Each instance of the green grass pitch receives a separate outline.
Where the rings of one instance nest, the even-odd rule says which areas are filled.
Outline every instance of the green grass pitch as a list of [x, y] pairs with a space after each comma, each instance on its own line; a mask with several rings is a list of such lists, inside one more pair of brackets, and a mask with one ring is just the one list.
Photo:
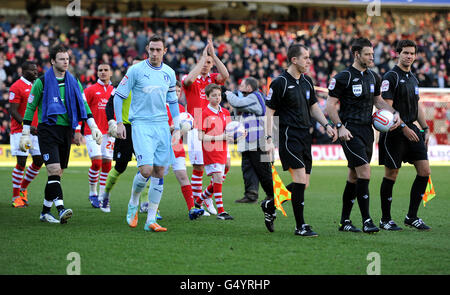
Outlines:
[[[432, 177], [437, 195], [424, 209], [422, 203], [418, 215], [433, 229], [427, 233], [404, 227], [403, 222], [409, 203], [409, 191], [416, 172], [410, 165], [402, 168], [395, 186], [392, 209], [393, 219], [405, 229], [399, 233], [382, 231], [374, 235], [347, 233], [337, 231], [341, 207], [341, 199], [347, 173], [347, 167], [314, 166], [310, 185], [305, 194], [305, 219], [320, 236], [315, 238], [305, 238], [294, 235], [294, 220], [291, 205], [288, 201], [283, 205], [288, 215], [284, 217], [278, 210], [274, 233], [269, 233], [264, 226], [263, 217], [259, 204], [238, 204], [233, 202], [243, 196], [243, 182], [240, 167], [232, 167], [223, 188], [224, 208], [236, 219], [232, 221], [221, 221], [212, 216], [190, 221], [187, 214], [187, 209], [178, 184], [172, 172], [165, 178], [164, 192], [160, 208], [163, 219], [160, 224], [168, 228], [168, 233], [148, 233], [143, 230], [146, 214], [140, 214], [138, 227], [133, 229], [128, 227], [125, 220], [126, 211], [136, 167], [129, 167], [119, 180], [111, 195], [111, 213], [107, 214], [91, 207], [88, 198], [88, 167], [71, 167], [64, 172], [62, 183], [66, 208], [73, 208], [74, 214], [66, 225], [42, 223], [38, 221], [43, 199], [43, 190], [47, 176], [45, 167], [29, 187], [30, 206], [26, 208], [11, 208], [11, 167], [0, 167], [0, 183], [2, 190], [0, 201], [0, 243], [2, 247], [0, 258], [0, 274], [65, 274], [71, 260], [66, 259], [69, 253], [76, 252], [80, 255], [81, 274], [174, 274], [183, 275], [212, 274], [241, 275], [288, 274], [292, 275], [317, 274], [337, 275], [342, 274], [365, 275], [370, 261], [367, 256], [372, 252], [379, 253], [381, 274], [450, 274], [450, 202], [449, 167], [432, 166]], [[379, 195], [379, 189], [384, 169], [374, 165], [370, 185], [370, 206], [372, 218], [377, 225], [381, 215]], [[361, 227], [361, 219], [357, 202], [352, 210], [352, 220], [356, 226]], [[278, 172], [286, 185], [290, 182], [290, 175], [279, 167]], [[260, 200], [265, 197], [260, 188]], [[204, 186], [210, 181], [204, 178]], [[56, 216], [56, 208], [51, 210]]]

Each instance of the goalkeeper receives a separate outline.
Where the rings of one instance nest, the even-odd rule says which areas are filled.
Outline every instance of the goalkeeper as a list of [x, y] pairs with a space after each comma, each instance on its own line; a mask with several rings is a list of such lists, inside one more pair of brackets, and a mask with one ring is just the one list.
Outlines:
[[[73, 213], [71, 209], [64, 208], [63, 193], [60, 182], [63, 171], [68, 166], [71, 144], [75, 129], [80, 121], [86, 121], [90, 128], [94, 139], [100, 144], [103, 136], [97, 126], [84, 96], [81, 84], [68, 70], [69, 62], [69, 56], [68, 49], [61, 45], [52, 48], [50, 52], [50, 59], [52, 66], [45, 74], [36, 80], [31, 90], [23, 122], [23, 130], [19, 145], [21, 150], [25, 151], [31, 147], [30, 126], [37, 107], [38, 109], [38, 132], [39, 146], [48, 174], [48, 179], [44, 193], [45, 197], [40, 218], [42, 222], [57, 223], [66, 223]], [[54, 202], [59, 214], [59, 221], [51, 213], [51, 208]]]

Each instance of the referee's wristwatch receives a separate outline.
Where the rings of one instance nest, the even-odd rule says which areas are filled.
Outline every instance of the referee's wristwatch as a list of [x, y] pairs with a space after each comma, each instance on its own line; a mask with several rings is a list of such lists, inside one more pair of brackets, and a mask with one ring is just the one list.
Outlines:
[[336, 128], [338, 129], [342, 127], [344, 125], [340, 122], [336, 124]]

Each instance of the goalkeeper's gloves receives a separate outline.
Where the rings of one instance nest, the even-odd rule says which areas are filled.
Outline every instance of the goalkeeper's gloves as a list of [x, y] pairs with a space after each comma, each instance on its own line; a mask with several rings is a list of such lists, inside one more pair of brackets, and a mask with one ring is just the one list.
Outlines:
[[116, 138], [117, 138], [117, 124], [115, 120], [112, 119], [108, 121], [108, 135], [113, 137]]
[[87, 121], [87, 123], [91, 131], [92, 138], [95, 140], [98, 145], [101, 145], [102, 141], [102, 137], [103, 137], [102, 133], [97, 126], [94, 119], [93, 118], [89, 118]]
[[21, 138], [20, 136], [19, 146], [22, 151], [25, 152], [29, 149], [32, 148], [32, 144], [30, 134], [30, 125], [24, 125], [23, 128]]

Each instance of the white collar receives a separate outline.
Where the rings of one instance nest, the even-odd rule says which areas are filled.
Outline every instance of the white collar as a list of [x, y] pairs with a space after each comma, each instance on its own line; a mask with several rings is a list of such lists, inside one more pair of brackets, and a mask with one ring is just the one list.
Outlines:
[[[98, 83], [103, 86], [105, 86], [105, 84], [99, 79], [98, 78], [97, 83]], [[111, 85], [112, 84], [110, 80], [108, 84], [109, 85]]]
[[[206, 80], [205, 79], [207, 78], [203, 79], [203, 78], [201, 74], [199, 74], [197, 78], [200, 79]], [[209, 71], [206, 77], [208, 77], [209, 79], [210, 75], [210, 74]]]
[[22, 76], [20, 79], [25, 83], [28, 85], [32, 85], [32, 83], [28, 80]]
[[216, 114], [219, 114], [217, 113], [222, 112], [222, 109], [220, 105], [219, 104], [219, 108], [218, 110], [214, 108], [208, 104], [208, 106], [207, 106], [210, 110]]

